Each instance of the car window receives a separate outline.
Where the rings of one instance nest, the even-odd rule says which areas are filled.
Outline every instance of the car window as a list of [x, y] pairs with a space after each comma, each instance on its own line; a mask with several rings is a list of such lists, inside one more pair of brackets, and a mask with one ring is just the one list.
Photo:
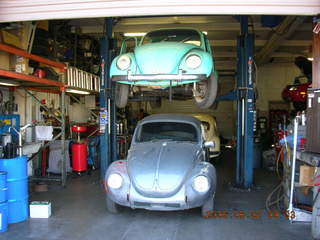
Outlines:
[[146, 123], [142, 125], [138, 135], [136, 138], [136, 142], [145, 142], [159, 140], [164, 140], [181, 141], [187, 141], [198, 142], [198, 136], [196, 128], [192, 125], [187, 123], [169, 122], [153, 122], [151, 123]]
[[185, 29], [168, 29], [166, 30], [160, 30], [151, 32], [146, 35], [143, 40], [142, 45], [150, 43], [165, 42], [179, 42], [191, 44], [198, 46], [201, 46], [201, 39], [200, 35], [197, 31], [193, 30]]
[[204, 130], [209, 131], [210, 130], [210, 126], [209, 122], [205, 121], [201, 121], [201, 123], [204, 128]]

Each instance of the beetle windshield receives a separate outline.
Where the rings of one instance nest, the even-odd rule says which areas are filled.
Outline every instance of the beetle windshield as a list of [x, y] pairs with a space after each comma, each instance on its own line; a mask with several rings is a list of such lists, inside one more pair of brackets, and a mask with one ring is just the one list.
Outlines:
[[187, 123], [169, 122], [152, 122], [143, 124], [136, 139], [137, 142], [145, 142], [159, 140], [185, 141], [197, 142], [198, 137], [196, 128], [192, 125]]
[[151, 32], [146, 35], [143, 40], [142, 45], [150, 43], [167, 42], [179, 42], [191, 44], [198, 46], [201, 46], [201, 38], [198, 32], [194, 30], [186, 29], [168, 29], [164, 30], [160, 30]]

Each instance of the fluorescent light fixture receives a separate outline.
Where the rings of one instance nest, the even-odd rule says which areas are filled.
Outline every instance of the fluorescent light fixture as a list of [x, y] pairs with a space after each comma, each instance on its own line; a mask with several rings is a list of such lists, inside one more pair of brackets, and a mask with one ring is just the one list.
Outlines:
[[313, 57], [309, 57], [307, 58], [309, 61], [313, 61], [314, 60]]
[[[135, 33], [124, 33], [124, 36], [127, 37], [140, 37], [146, 35], [146, 33], [144, 32], [139, 32]], [[207, 31], [202, 31], [202, 34], [203, 32], [206, 36], [208, 33]]]
[[85, 95], [89, 95], [90, 93], [91, 92], [81, 90], [73, 89], [66, 89], [66, 92], [78, 94]]
[[18, 86], [21, 85], [17, 82], [10, 80], [0, 80], [0, 85], [5, 86]]
[[124, 36], [127, 37], [140, 37], [146, 35], [146, 33], [145, 32], [142, 32], [138, 33], [124, 33]]

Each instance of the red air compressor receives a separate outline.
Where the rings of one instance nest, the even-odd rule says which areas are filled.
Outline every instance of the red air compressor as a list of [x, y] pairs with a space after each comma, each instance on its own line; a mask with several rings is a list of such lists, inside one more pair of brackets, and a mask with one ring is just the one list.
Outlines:
[[87, 144], [82, 142], [81, 143], [80, 134], [87, 131], [87, 127], [85, 126], [78, 126], [74, 125], [71, 129], [73, 133], [74, 132], [77, 133], [77, 143], [74, 143], [71, 148], [72, 154], [72, 167], [73, 171], [79, 174], [88, 170], [88, 160], [87, 162], [88, 155]]

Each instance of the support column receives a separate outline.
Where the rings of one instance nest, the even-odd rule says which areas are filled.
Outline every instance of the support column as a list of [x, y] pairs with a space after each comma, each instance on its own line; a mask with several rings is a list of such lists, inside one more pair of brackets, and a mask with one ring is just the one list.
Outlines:
[[237, 104], [237, 149], [236, 182], [236, 186], [243, 188], [250, 188], [253, 183], [253, 141], [255, 109], [254, 89], [253, 68], [254, 46], [254, 38], [253, 34], [248, 33], [248, 16], [241, 16], [239, 17], [241, 28], [241, 34], [238, 38], [238, 42], [237, 46], [238, 50], [238, 62], [237, 66], [238, 70], [237, 81], [237, 91], [238, 95]]
[[111, 59], [111, 51], [110, 40], [112, 37], [112, 18], [105, 18], [105, 36], [101, 39], [100, 44], [101, 67], [101, 71], [100, 86], [101, 84], [100, 93], [100, 111], [107, 111], [107, 117], [108, 121], [103, 132], [100, 137], [100, 151], [101, 159], [100, 157], [101, 178], [103, 181], [105, 173], [108, 166], [111, 161], [110, 140], [111, 136], [110, 125], [110, 112], [111, 114], [110, 107], [110, 87], [109, 70]]

